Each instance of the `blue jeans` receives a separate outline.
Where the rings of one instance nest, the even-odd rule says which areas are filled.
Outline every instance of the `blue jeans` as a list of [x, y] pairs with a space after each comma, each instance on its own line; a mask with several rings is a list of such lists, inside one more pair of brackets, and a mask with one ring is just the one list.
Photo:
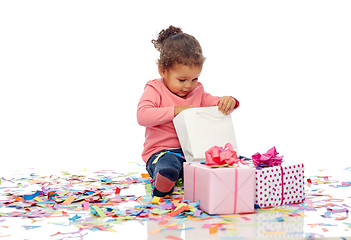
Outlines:
[[[183, 162], [185, 162], [184, 156], [183, 152], [181, 148], [177, 148], [179, 149], [168, 149], [160, 151], [152, 155], [149, 159], [146, 165], [146, 169], [151, 177], [155, 182], [157, 174], [161, 169], [168, 168], [173, 168], [177, 169], [179, 173], [178, 178], [183, 178]], [[155, 159], [158, 158], [157, 160]]]

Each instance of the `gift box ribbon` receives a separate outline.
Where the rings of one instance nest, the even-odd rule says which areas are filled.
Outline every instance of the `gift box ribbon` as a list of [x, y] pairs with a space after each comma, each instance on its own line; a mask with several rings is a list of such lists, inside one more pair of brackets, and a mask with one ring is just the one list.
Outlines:
[[214, 146], [209, 149], [205, 152], [206, 161], [205, 165], [225, 165], [225, 164], [229, 165], [238, 164], [239, 160], [237, 156], [237, 154], [233, 149], [233, 148], [232, 144], [228, 143], [227, 143], [224, 148], [216, 146]]
[[278, 156], [279, 153], [277, 152], [275, 147], [273, 147], [266, 152], [266, 153], [261, 155], [261, 154], [257, 152], [256, 154], [252, 155], [253, 164], [258, 168], [269, 167], [275, 166], [279, 166], [281, 165], [283, 156]]
[[282, 166], [280, 166], [281, 172], [281, 182], [282, 186], [281, 197], [281, 205], [283, 205], [284, 195], [284, 183], [283, 170]]

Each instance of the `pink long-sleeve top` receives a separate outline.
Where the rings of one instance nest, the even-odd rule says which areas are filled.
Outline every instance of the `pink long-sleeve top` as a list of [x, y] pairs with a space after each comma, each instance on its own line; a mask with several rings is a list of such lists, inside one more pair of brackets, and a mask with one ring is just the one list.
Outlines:
[[[213, 96], [205, 92], [202, 84], [199, 82], [194, 90], [187, 94], [186, 98], [181, 98], [170, 91], [165, 85], [162, 78], [148, 81], [147, 83], [138, 105], [137, 114], [137, 119], [139, 124], [146, 127], [145, 134], [144, 151], [143, 149], [142, 157], [145, 163], [146, 163], [152, 154], [162, 150], [169, 149], [180, 148], [180, 144], [172, 121], [174, 117], [174, 110], [175, 106], [191, 105], [194, 107], [202, 107], [217, 106], [221, 97]], [[235, 108], [239, 107], [239, 103], [236, 99], [236, 104]]]

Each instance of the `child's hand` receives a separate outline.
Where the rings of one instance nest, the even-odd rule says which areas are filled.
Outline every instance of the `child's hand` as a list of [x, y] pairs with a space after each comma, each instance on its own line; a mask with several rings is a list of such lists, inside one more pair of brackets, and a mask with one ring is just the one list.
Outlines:
[[182, 106], [175, 106], [174, 111], [174, 117], [176, 116], [182, 111], [189, 108], [193, 108], [193, 106], [189, 105], [186, 105]]
[[228, 96], [223, 96], [220, 100], [219, 102], [218, 109], [220, 111], [224, 114], [227, 115], [231, 113], [231, 112], [234, 108], [236, 104], [236, 102], [232, 97]]

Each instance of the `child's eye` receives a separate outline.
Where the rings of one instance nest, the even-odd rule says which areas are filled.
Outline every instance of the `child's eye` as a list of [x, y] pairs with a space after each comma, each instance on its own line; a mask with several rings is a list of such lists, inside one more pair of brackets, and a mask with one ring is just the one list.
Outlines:
[[196, 78], [191, 81], [198, 81], [198, 78]]
[[187, 80], [181, 79], [177, 79], [181, 82], [185, 82]]

